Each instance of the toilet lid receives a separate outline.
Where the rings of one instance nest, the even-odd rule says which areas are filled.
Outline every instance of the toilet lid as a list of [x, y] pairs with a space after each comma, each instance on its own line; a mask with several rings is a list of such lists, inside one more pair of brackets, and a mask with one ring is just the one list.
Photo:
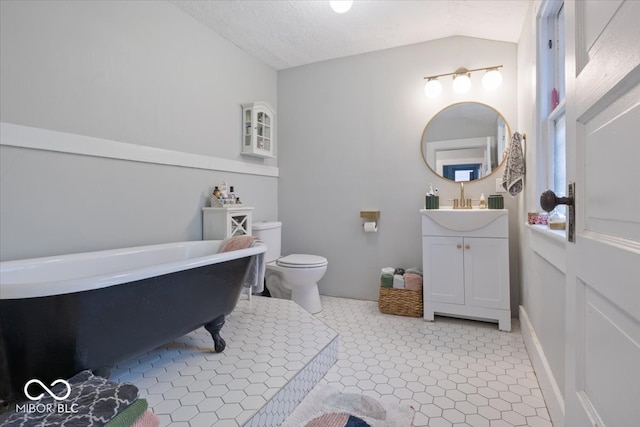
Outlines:
[[302, 254], [292, 254], [278, 259], [277, 264], [284, 267], [293, 267], [291, 268], [299, 267], [318, 267], [322, 266], [327, 265], [327, 259], [323, 257], [314, 255]]

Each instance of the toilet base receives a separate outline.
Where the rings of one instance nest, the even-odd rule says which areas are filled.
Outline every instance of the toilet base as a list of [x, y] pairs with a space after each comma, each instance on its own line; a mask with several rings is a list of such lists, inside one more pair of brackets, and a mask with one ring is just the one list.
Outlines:
[[297, 286], [292, 287], [291, 299], [311, 314], [315, 314], [321, 312], [322, 308], [317, 284]]
[[317, 283], [302, 285], [285, 285], [280, 275], [275, 273], [268, 273], [266, 279], [266, 286], [273, 298], [290, 299], [302, 307], [311, 314], [315, 314], [322, 311], [321, 303]]

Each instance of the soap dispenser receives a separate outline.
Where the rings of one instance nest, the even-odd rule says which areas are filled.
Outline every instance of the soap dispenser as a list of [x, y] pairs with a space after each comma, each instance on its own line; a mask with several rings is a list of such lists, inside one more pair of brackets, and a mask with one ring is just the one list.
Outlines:
[[487, 208], [486, 201], [484, 193], [481, 193], [479, 204], [479, 208], [481, 209], [485, 209]]

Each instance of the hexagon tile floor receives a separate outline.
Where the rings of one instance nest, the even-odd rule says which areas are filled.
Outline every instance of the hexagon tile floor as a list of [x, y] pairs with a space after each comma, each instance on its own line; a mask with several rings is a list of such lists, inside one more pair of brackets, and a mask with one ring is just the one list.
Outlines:
[[112, 374], [113, 379], [135, 383], [165, 427], [256, 426], [278, 425], [317, 382], [331, 385], [345, 392], [360, 393], [379, 399], [413, 406], [416, 411], [414, 426], [459, 427], [552, 426], [548, 413], [516, 322], [512, 332], [499, 331], [496, 324], [440, 317], [434, 322], [426, 322], [422, 319], [380, 314], [376, 302], [322, 297], [323, 311], [314, 317], [289, 301], [256, 297], [250, 302], [242, 299], [221, 332], [229, 347], [221, 354], [210, 353], [211, 337], [202, 328], [136, 359], [123, 363]]
[[221, 335], [228, 345], [223, 353], [212, 353], [213, 343], [211, 336], [204, 328], [200, 328], [138, 358], [121, 363], [112, 371], [111, 379], [135, 384], [140, 390], [140, 396], [146, 398], [152, 411], [160, 418], [161, 426], [180, 427], [236, 427], [240, 426], [263, 427], [279, 426], [336, 361], [338, 349], [338, 336], [335, 331], [291, 301], [259, 297], [253, 297], [251, 301], [242, 298], [222, 328]]
[[435, 322], [425, 322], [423, 319], [381, 314], [375, 302], [322, 297], [323, 311], [317, 316], [340, 333], [340, 347], [338, 360], [321, 381], [340, 389], [344, 392], [361, 393], [380, 399], [410, 405], [417, 410], [413, 426], [446, 427], [505, 427], [510, 426], [551, 427], [550, 418], [520, 333], [518, 321], [514, 321], [512, 333], [497, 330], [497, 324], [442, 317], [436, 317]]

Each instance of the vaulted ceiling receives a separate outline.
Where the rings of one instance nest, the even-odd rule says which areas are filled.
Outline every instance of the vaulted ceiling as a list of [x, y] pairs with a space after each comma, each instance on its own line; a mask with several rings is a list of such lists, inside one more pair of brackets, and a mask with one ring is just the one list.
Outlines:
[[330, 59], [406, 45], [453, 36], [465, 36], [517, 43], [531, 2], [526, 0], [477, 0], [355, 1], [351, 10], [343, 14], [336, 13], [329, 7], [329, 1], [213, 0], [169, 0], [174, 4], [240, 48], [277, 70], [289, 68]]

